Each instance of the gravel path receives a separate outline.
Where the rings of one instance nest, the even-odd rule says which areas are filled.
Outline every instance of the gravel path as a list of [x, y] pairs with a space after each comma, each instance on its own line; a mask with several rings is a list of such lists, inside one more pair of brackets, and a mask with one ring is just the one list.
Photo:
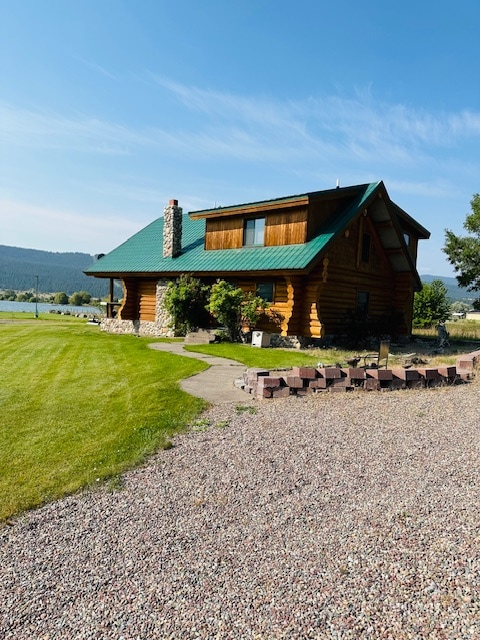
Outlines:
[[256, 414], [236, 411], [235, 405], [216, 406], [207, 414], [211, 427], [178, 437], [173, 448], [159, 453], [145, 466], [126, 474], [121, 490], [103, 488], [64, 499], [28, 514], [0, 530], [0, 635], [1, 639], [99, 639], [132, 640], [210, 638], [228, 639], [379, 638], [480, 639], [480, 487], [479, 386], [475, 384], [440, 389], [373, 393], [323, 394], [314, 397], [258, 402]]

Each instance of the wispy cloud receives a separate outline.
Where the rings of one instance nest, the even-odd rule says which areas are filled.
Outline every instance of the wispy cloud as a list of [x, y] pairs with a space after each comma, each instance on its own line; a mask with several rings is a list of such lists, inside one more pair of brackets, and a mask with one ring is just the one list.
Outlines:
[[75, 59], [81, 63], [95, 72], [105, 77], [115, 80], [117, 79], [116, 76], [101, 65], [93, 61], [84, 58], [79, 56], [74, 56]]
[[132, 145], [148, 144], [148, 139], [141, 133], [119, 124], [102, 121], [101, 119], [79, 116], [75, 118], [63, 116], [57, 113], [51, 112], [20, 109], [6, 103], [0, 103], [0, 139], [4, 144], [49, 149], [65, 149], [75, 151], [112, 155], [127, 155]]
[[242, 122], [251, 126], [284, 130], [306, 140], [318, 139], [324, 142], [331, 136], [342, 136], [349, 147], [377, 145], [381, 139], [397, 148], [422, 144], [438, 146], [447, 146], [453, 143], [456, 139], [480, 135], [480, 112], [464, 111], [457, 113], [431, 113], [400, 104], [393, 104], [375, 100], [370, 93], [359, 93], [353, 98], [343, 98], [338, 96], [314, 97], [290, 101], [269, 100], [265, 98], [243, 96], [191, 87], [153, 75], [155, 81], [171, 93], [188, 108], [204, 113], [210, 120], [220, 119], [226, 122]]
[[103, 155], [127, 155], [148, 149], [166, 151], [178, 157], [221, 159], [228, 158], [251, 162], [269, 162], [294, 165], [298, 163], [336, 164], [340, 162], [359, 165], [369, 163], [398, 166], [428, 162], [439, 148], [448, 150], [465, 141], [480, 138], [480, 112], [432, 113], [416, 110], [408, 106], [377, 101], [369, 94], [359, 94], [349, 98], [330, 96], [284, 101], [255, 96], [251, 97], [192, 87], [155, 76], [153, 81], [182, 105], [185, 117], [167, 116], [159, 126], [136, 127], [82, 115], [67, 117], [57, 113], [14, 108], [11, 104], [0, 103], [0, 139], [7, 144], [70, 150]]

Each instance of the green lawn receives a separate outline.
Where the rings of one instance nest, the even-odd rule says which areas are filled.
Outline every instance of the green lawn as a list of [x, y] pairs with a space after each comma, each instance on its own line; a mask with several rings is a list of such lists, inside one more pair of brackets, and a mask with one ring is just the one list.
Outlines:
[[131, 336], [118, 336], [102, 333], [96, 325], [87, 325], [86, 321], [58, 316], [26, 322], [17, 322], [0, 314], [0, 361], [1, 365], [0, 408], [0, 522], [24, 510], [113, 476], [140, 462], [157, 448], [167, 445], [173, 433], [186, 426], [204, 407], [203, 402], [181, 391], [177, 382], [204, 369], [206, 365], [202, 362], [148, 349], [148, 340]]
[[316, 366], [319, 361], [318, 355], [313, 355], [292, 349], [273, 349], [252, 347], [252, 345], [227, 343], [218, 343], [202, 345], [189, 345], [184, 348], [189, 351], [198, 352], [232, 359], [244, 364], [248, 367], [257, 367], [269, 369], [284, 368], [295, 366]]

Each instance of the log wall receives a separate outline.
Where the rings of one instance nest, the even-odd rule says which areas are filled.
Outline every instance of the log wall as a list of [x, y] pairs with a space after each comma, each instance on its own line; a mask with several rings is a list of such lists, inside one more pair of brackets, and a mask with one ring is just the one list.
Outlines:
[[131, 278], [126, 278], [122, 281], [123, 287], [123, 304], [119, 311], [119, 318], [125, 320], [155, 321], [156, 313], [156, 284], [157, 280], [150, 279], [146, 280]]

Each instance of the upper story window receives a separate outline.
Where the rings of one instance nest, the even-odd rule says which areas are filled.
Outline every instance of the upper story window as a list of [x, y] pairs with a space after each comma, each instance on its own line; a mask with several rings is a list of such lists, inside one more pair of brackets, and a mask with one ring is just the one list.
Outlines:
[[245, 220], [244, 227], [244, 246], [263, 246], [264, 244], [265, 218], [253, 218]]
[[370, 260], [371, 242], [371, 238], [370, 234], [364, 232], [362, 240], [361, 253], [361, 261], [364, 262], [368, 263]]

